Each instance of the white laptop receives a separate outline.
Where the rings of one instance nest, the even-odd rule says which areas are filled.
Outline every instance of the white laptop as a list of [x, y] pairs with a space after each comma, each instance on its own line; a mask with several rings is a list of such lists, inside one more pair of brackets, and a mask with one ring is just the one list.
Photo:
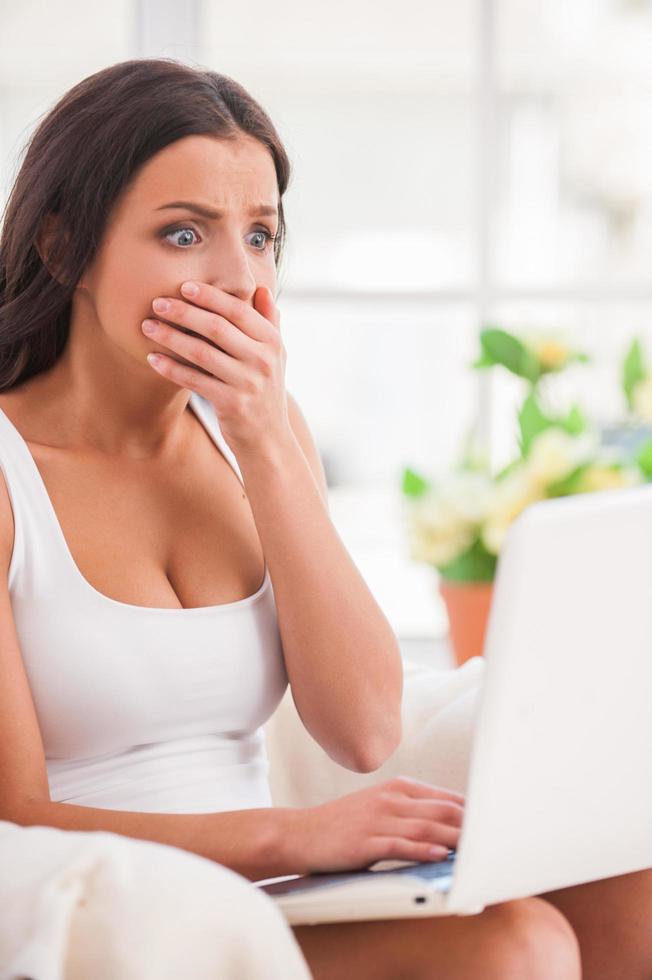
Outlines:
[[274, 899], [291, 924], [478, 913], [487, 905], [652, 867], [652, 484], [546, 500], [529, 505], [510, 526], [500, 556], [485, 643], [486, 669], [472, 745], [464, 820], [456, 852], [436, 863], [378, 862], [367, 870], [268, 879], [255, 883]]

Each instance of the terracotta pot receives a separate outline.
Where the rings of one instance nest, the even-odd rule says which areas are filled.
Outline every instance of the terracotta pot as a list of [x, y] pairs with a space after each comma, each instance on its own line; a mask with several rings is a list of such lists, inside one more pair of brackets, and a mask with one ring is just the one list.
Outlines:
[[459, 666], [472, 657], [482, 655], [493, 590], [493, 582], [457, 582], [440, 578], [439, 589], [446, 605], [449, 622], [451, 644], [456, 664]]

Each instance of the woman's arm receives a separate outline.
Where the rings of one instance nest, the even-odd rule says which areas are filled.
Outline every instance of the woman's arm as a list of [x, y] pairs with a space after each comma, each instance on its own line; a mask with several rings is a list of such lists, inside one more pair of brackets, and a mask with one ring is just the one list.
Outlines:
[[14, 808], [2, 807], [0, 819], [23, 826], [46, 826], [75, 831], [105, 831], [137, 839], [147, 840], [183, 849], [228, 867], [252, 881], [300, 872], [306, 862], [293, 848], [295, 829], [301, 822], [301, 809], [275, 807], [200, 814], [176, 814], [126, 811], [91, 807], [43, 800], [32, 800]]
[[447, 857], [449, 848], [457, 848], [464, 815], [464, 797], [453, 791], [402, 775], [366, 787], [313, 807], [260, 809], [202, 814], [165, 814], [118, 811], [34, 800], [23, 806], [21, 818], [3, 815], [15, 824], [48, 826], [80, 831], [103, 831], [177, 847], [215, 861], [253, 881], [289, 875], [334, 871], [360, 870], [382, 860], [430, 861]]
[[402, 661], [397, 637], [336, 532], [320, 489], [321, 467], [314, 476], [307, 459], [318, 456], [307, 426], [293, 398], [287, 392], [284, 376], [287, 354], [281, 338], [280, 313], [269, 285], [255, 288], [252, 306], [213, 284], [192, 282], [193, 303], [172, 299], [169, 322], [193, 329], [213, 344], [193, 343], [190, 352], [187, 338], [172, 327], [162, 327], [159, 341], [173, 351], [180, 347], [201, 370], [179, 364], [173, 357], [164, 357], [155, 367], [175, 383], [206, 396], [214, 406], [224, 437], [237, 459], [273, 584], [280, 633], [294, 701], [304, 726], [336, 762], [363, 773], [378, 768], [401, 742]]
[[293, 398], [288, 393], [288, 414], [294, 438], [237, 457], [271, 576], [286, 666], [297, 710], [306, 728], [336, 762], [354, 771], [367, 772], [378, 768], [398, 746], [401, 737], [402, 661], [397, 638], [339, 536], [328, 514], [327, 489], [318, 453], [306, 422]]

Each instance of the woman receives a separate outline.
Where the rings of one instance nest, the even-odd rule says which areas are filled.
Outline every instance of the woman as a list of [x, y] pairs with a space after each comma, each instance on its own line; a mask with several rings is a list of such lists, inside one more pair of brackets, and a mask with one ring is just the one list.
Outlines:
[[[8, 585], [0, 593], [0, 768], [3, 773], [0, 819], [80, 830], [105, 830], [173, 845], [212, 859], [253, 880], [284, 874], [366, 867], [382, 859], [427, 860], [445, 855], [458, 841], [465, 799], [452, 791], [406, 779], [390, 781], [307, 810], [271, 807], [262, 729], [290, 683], [303, 723], [333, 759], [355, 771], [373, 771], [400, 741], [401, 663], [397, 640], [328, 518], [326, 486], [317, 450], [299, 407], [284, 389], [285, 354], [274, 296], [285, 230], [282, 201], [290, 176], [290, 163], [269, 117], [242, 87], [228, 77], [165, 60], [131, 60], [97, 72], [63, 95], [34, 133], [7, 206], [0, 252], [0, 542]], [[579, 947], [587, 977], [649, 977], [652, 961], [646, 922], [636, 920], [637, 900], [650, 916], [650, 875], [645, 873], [493, 906], [475, 916], [295, 927], [294, 934], [315, 977], [579, 978]], [[605, 923], [614, 947], [600, 938]]]

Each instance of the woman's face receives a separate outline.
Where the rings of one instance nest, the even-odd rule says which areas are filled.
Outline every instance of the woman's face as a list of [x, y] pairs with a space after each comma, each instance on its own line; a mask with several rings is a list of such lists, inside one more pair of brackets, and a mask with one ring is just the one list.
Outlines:
[[[73, 299], [73, 324], [76, 316], [96, 331], [99, 326], [108, 341], [142, 361], [145, 370], [152, 372], [145, 358], [153, 343], [141, 332], [142, 319], [154, 315], [151, 302], [157, 295], [181, 298], [180, 285], [190, 279], [207, 282], [252, 305], [256, 289], [265, 284], [276, 296], [276, 272], [273, 237], [278, 231], [278, 188], [272, 156], [262, 144], [246, 135], [230, 141], [195, 134], [169, 145], [152, 157], [137, 174], [112, 211], [98, 252], [79, 284]], [[190, 203], [221, 214], [213, 217], [195, 212]], [[263, 207], [276, 213], [253, 214]], [[187, 202], [182, 206], [169, 207], [176, 202]]]

